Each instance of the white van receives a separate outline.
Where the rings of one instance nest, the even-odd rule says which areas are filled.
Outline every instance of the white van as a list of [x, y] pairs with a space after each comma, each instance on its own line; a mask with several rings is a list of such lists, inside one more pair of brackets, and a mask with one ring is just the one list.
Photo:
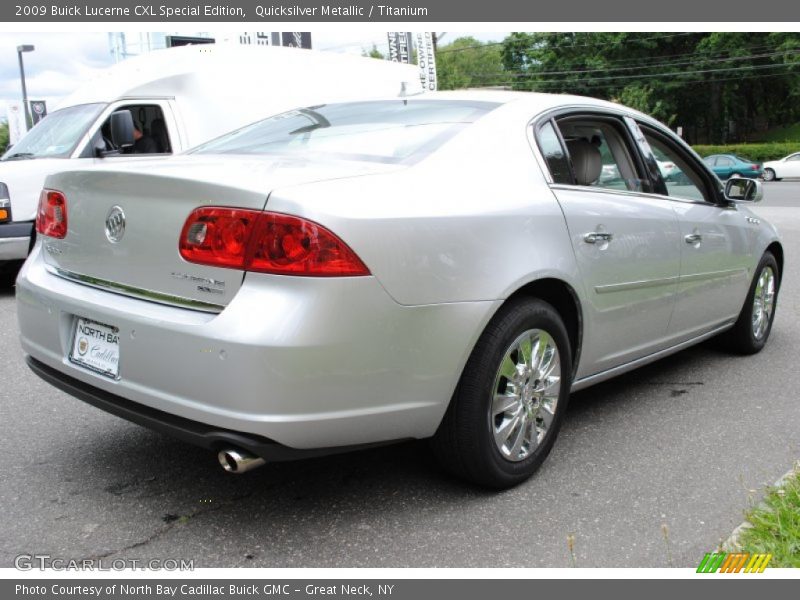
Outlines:
[[[101, 75], [75, 92], [0, 158], [0, 263], [25, 258], [32, 244], [39, 196], [46, 176], [55, 172], [80, 168], [87, 164], [115, 160], [136, 160], [136, 156], [178, 153], [241, 126], [296, 107], [355, 98], [414, 95], [422, 92], [416, 67], [374, 59], [282, 47], [246, 47], [208, 44], [160, 50], [124, 61], [104, 71]], [[128, 148], [114, 148], [111, 132], [111, 114], [128, 110], [143, 140]]]

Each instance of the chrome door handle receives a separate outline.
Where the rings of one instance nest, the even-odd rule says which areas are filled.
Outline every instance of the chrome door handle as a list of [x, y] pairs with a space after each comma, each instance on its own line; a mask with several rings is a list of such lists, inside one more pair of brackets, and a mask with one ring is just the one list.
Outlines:
[[609, 233], [601, 232], [591, 232], [584, 235], [583, 239], [585, 243], [594, 244], [598, 242], [609, 242], [613, 239], [613, 234]]
[[702, 240], [702, 235], [698, 233], [694, 233], [685, 236], [684, 239], [686, 243], [691, 244], [700, 243]]

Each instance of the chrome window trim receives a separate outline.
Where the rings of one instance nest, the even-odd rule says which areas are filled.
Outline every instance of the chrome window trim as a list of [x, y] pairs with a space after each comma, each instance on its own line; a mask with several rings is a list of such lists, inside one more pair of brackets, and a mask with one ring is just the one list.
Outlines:
[[182, 297], [130, 286], [99, 278], [87, 276], [48, 265], [46, 265], [47, 271], [52, 274], [79, 284], [133, 298], [169, 306], [216, 314], [221, 313], [225, 306], [217, 304], [204, 302]]
[[660, 194], [627, 190], [614, 190], [616, 189], [566, 184], [558, 184], [552, 183], [549, 187], [554, 190], [574, 191], [585, 192], [600, 193], [624, 196], [628, 197], [647, 198], [655, 199], [663, 201], [678, 202], [686, 204], [691, 204], [714, 207], [722, 209], [736, 209], [735, 205], [725, 206], [705, 201], [674, 196], [667, 196]]

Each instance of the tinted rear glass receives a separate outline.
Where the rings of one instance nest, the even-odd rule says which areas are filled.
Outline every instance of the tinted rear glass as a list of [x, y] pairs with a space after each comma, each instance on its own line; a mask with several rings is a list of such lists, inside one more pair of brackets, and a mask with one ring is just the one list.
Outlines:
[[324, 155], [336, 158], [394, 163], [409, 160], [431, 152], [465, 127], [498, 106], [491, 102], [399, 100], [332, 104], [298, 109], [281, 114], [242, 128], [198, 147], [191, 153], [206, 154], [301, 154], [305, 156]]

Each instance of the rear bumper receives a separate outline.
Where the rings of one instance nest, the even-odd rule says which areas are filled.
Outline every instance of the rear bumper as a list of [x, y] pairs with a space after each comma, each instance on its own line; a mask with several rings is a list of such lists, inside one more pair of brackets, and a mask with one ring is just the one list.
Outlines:
[[[38, 244], [17, 278], [17, 308], [23, 349], [37, 363], [93, 390], [92, 397], [108, 394], [143, 407], [114, 413], [141, 423], [128, 415], [151, 409], [226, 433], [210, 437], [219, 441], [230, 435], [254, 435], [293, 449], [325, 449], [431, 436], [440, 422], [474, 342], [495, 309], [494, 301], [406, 307], [393, 301], [374, 277], [323, 279], [250, 274], [231, 303], [217, 315], [130, 298], [65, 280], [47, 271]], [[119, 328], [120, 379], [114, 380], [74, 365], [67, 359], [76, 315]], [[261, 455], [259, 450], [240, 441], [238, 445]]]
[[33, 372], [45, 381], [59, 389], [93, 406], [119, 417], [197, 446], [217, 451], [224, 448], [234, 447], [244, 449], [271, 462], [295, 460], [361, 449], [372, 446], [372, 444], [354, 446], [305, 450], [292, 449], [260, 436], [217, 428], [198, 422], [189, 420], [135, 403], [72, 378], [28, 356], [26, 362]]
[[33, 230], [33, 222], [9, 222], [0, 225], [0, 261], [15, 260], [25, 259], [27, 257]]

